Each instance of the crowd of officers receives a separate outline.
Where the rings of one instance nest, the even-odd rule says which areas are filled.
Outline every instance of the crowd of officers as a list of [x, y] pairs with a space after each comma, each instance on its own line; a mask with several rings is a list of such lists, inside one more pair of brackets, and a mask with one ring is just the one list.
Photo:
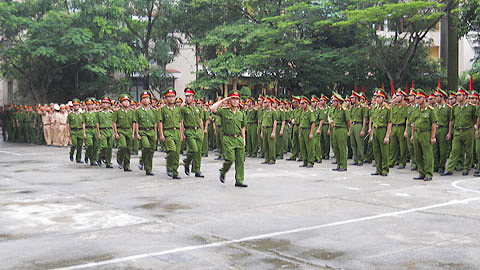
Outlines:
[[[289, 100], [268, 96], [241, 100], [238, 91], [233, 91], [227, 98], [206, 102], [196, 98], [194, 89], [185, 88], [185, 103], [173, 89], [168, 89], [160, 100], [156, 100], [146, 91], [142, 93], [140, 102], [136, 103], [128, 94], [121, 94], [117, 100], [89, 98], [83, 102], [75, 99], [66, 105], [25, 106], [6, 105], [1, 112], [3, 139], [14, 142], [35, 143], [58, 146], [72, 145], [69, 153], [71, 161], [112, 168], [112, 148], [118, 148], [116, 159], [119, 168], [130, 172], [130, 156], [141, 150], [139, 169], [144, 170], [147, 175], [152, 175], [153, 153], [158, 150], [167, 152], [166, 170], [169, 177], [180, 179], [178, 170], [180, 154], [186, 152], [186, 157], [183, 161], [185, 174], [194, 173], [195, 177], [204, 177], [201, 171], [201, 160], [208, 155], [208, 151], [216, 149], [218, 153], [216, 160], [225, 160], [220, 172], [220, 181], [224, 183], [226, 173], [235, 162], [235, 186], [244, 187], [244, 167], [245, 157], [264, 158], [263, 164], [273, 165], [287, 153], [292, 153], [286, 160], [302, 162], [300, 167], [311, 168], [317, 163], [330, 159], [332, 149], [337, 167], [332, 170], [340, 172], [347, 171], [347, 159], [353, 159], [352, 166], [362, 166], [375, 160], [375, 175], [387, 176], [390, 168], [405, 169], [409, 161], [411, 170], [417, 170], [419, 175], [413, 179], [431, 181], [435, 171], [442, 175], [450, 175], [456, 170], [468, 175], [470, 170], [476, 166], [474, 175], [479, 177], [480, 139], [478, 135], [479, 95], [473, 91], [469, 93], [462, 89], [450, 94], [438, 88], [429, 95], [422, 89], [398, 90], [389, 98], [382, 89], [376, 89], [371, 101], [362, 93], [354, 92], [345, 98], [335, 92], [330, 98], [326, 96], [294, 96]], [[82, 148], [86, 150], [82, 160]]]

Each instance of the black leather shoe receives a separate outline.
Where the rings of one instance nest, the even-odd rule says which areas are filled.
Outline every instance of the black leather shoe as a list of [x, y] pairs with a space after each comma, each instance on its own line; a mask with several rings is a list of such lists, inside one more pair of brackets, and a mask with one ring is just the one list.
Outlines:
[[299, 167], [307, 167], [307, 165], [305, 164], [301, 164], [303, 165], [299, 165]]
[[196, 174], [195, 172], [195, 177], [204, 178], [204, 176], [201, 172], [197, 172]]
[[465, 176], [469, 174], [469, 172], [467, 171], [463, 171], [462, 175]]
[[181, 177], [177, 175], [176, 175], [171, 178], [173, 179], [181, 179]]
[[73, 161], [74, 160], [73, 156], [70, 156], [70, 161]]
[[332, 164], [337, 164], [337, 161], [333, 161]]
[[454, 173], [447, 171], [446, 171], [440, 175], [443, 176], [451, 175]]
[[316, 163], [322, 163], [322, 160], [317, 160]]
[[297, 162], [303, 162], [303, 160], [302, 159], [298, 159]]
[[357, 166], [358, 164], [358, 162], [354, 162], [349, 164], [349, 165], [353, 166]]
[[376, 172], [375, 173], [371, 173], [372, 176], [377, 176], [381, 174], [377, 172]]
[[113, 166], [109, 164], [105, 166], [107, 167], [105, 168], [113, 168]]
[[307, 165], [306, 168], [313, 168], [313, 165], [309, 164], [311, 165]]
[[88, 159], [89, 161], [88, 157], [85, 157], [84, 161], [86, 162], [84, 163], [88, 163]]
[[90, 166], [97, 166], [97, 164], [92, 162], [91, 164], [90, 162]]
[[221, 160], [222, 158], [220, 156], [214, 159], [215, 160]]
[[235, 186], [237, 187], [241, 187], [245, 188], [249, 186], [246, 184], [240, 183], [236, 183]]
[[188, 176], [189, 174], [190, 176], [190, 171], [189, 166], [185, 164], [184, 167], [185, 174]]
[[296, 158], [287, 158], [289, 159], [285, 159], [288, 161], [296, 161]]
[[347, 171], [347, 168], [338, 168], [337, 171], [342, 172]]
[[382, 173], [381, 175], [385, 177], [388, 176], [388, 173]]
[[268, 164], [270, 162], [265, 161], [260, 164]]
[[413, 180], [422, 180], [426, 177], [419, 176], [417, 177], [413, 177]]
[[424, 181], [431, 181], [432, 179], [432, 177], [428, 176], [427, 175], [424, 179]]
[[146, 172], [146, 175], [151, 176], [155, 175], [151, 172]]
[[221, 174], [220, 173], [220, 177], [219, 178], [221, 183], [224, 183], [225, 181], [225, 176]]
[[124, 171], [126, 172], [130, 172], [133, 171], [129, 168], [124, 168]]
[[102, 163], [101, 161], [97, 161], [96, 164], [97, 162], [97, 166], [101, 167]]
[[339, 170], [338, 166], [337, 168], [333, 168], [332, 171], [338, 171]]
[[141, 165], [138, 165], [138, 169], [141, 170], [145, 169], [144, 168], [143, 165], [139, 164]]
[[444, 169], [439, 169], [438, 173], [439, 171], [439, 175], [440, 174], [444, 173]]
[[167, 176], [172, 177], [173, 177], [173, 173], [171, 172], [167, 172]]
[[79, 160], [77, 161], [75, 162], [77, 163], [83, 163], [83, 161]]

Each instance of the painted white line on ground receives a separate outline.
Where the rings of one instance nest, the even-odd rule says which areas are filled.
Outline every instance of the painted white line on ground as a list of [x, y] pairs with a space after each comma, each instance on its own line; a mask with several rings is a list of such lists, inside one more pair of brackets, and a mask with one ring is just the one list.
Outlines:
[[6, 151], [0, 151], [0, 153], [2, 153], [14, 155], [18, 156], [33, 155], [41, 155], [44, 153], [18, 153]]
[[356, 191], [361, 190], [363, 189], [355, 187], [350, 187], [348, 186], [343, 188], [346, 188], [344, 189], [353, 190], [358, 190]]
[[106, 265], [136, 260], [148, 257], [157, 256], [193, 250], [197, 250], [228, 245], [243, 242], [268, 238], [284, 235], [297, 233], [316, 230], [324, 228], [339, 226], [359, 222], [372, 220], [418, 212], [438, 208], [460, 204], [464, 204], [477, 201], [480, 201], [480, 197], [471, 198], [462, 200], [454, 200], [432, 205], [404, 210], [369, 216], [330, 223], [282, 231], [252, 236], [233, 240], [223, 241], [208, 244], [189, 246], [162, 251], [150, 253], [141, 254], [114, 259], [66, 267], [53, 269], [54, 270], [72, 270], [96, 267]]
[[475, 180], [478, 178], [469, 178], [471, 179], [458, 180], [451, 183], [452, 186], [456, 188], [461, 190], [466, 191], [472, 192], [480, 194], [480, 191], [471, 189], [465, 188], [461, 186], [459, 186], [460, 183], [473, 180]]

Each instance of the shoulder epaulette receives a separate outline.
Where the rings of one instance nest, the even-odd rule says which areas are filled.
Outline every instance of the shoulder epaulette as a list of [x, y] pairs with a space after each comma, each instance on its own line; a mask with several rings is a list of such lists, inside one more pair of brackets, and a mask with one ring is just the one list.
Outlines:
[[450, 108], [453, 108], [453, 106], [449, 104], [446, 105]]

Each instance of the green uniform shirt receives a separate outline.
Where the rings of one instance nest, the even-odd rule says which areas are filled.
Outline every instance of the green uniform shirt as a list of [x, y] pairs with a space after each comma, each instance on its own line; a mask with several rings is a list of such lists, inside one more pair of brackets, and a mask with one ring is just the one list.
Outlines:
[[223, 131], [226, 136], [239, 136], [243, 135], [241, 130], [246, 126], [247, 122], [247, 118], [245, 114], [245, 113], [238, 109], [236, 113], [234, 113], [231, 109], [227, 108], [219, 108], [217, 111], [217, 115], [222, 118], [223, 127]]
[[112, 128], [113, 126], [113, 112], [109, 111], [108, 112], [100, 111], [101, 112], [97, 112], [97, 120], [99, 124], [99, 128]]
[[144, 107], [140, 107], [142, 108], [136, 110], [134, 115], [133, 122], [139, 123], [138, 124], [139, 129], [155, 128], [155, 123], [159, 121], [157, 119], [157, 115], [156, 111], [150, 108], [146, 109]]
[[300, 120], [302, 113], [303, 110], [299, 107], [295, 109], [294, 109], [293, 113], [294, 125], [298, 125], [297, 126], [300, 124]]
[[185, 128], [194, 127], [200, 127], [201, 112], [199, 108], [195, 106], [191, 107], [187, 105], [188, 106], [181, 107], [181, 112], [183, 119]]
[[113, 119], [112, 119], [116, 124], [117, 128], [126, 129], [131, 129], [133, 124], [134, 113], [135, 112], [129, 109], [128, 108], [125, 112], [123, 108], [114, 113], [113, 115]]
[[97, 121], [97, 117], [96, 112], [85, 112], [81, 115], [83, 116], [83, 122], [85, 123], [85, 127], [88, 128], [96, 128]]
[[444, 105], [435, 107], [436, 111], [438, 120], [437, 123], [438, 127], [448, 127], [451, 119], [451, 115], [452, 107], [450, 107], [446, 102]]
[[159, 111], [158, 118], [160, 122], [162, 122], [163, 127], [164, 131], [166, 129], [171, 129], [175, 128], [179, 129], [180, 128], [180, 124], [182, 117], [181, 113], [180, 108], [176, 106], [172, 109], [168, 106], [163, 106]]
[[334, 111], [332, 121], [333, 119], [333, 126], [336, 128], [347, 128], [347, 123], [350, 119], [351, 121], [350, 112], [342, 107], [339, 109], [335, 109]]
[[81, 113], [71, 112], [67, 117], [67, 122], [69, 125], [70, 129], [78, 129], [82, 128], [83, 122], [84, 124], [83, 116]]
[[384, 104], [380, 107], [376, 106], [376, 107], [372, 109], [372, 113], [371, 118], [372, 116], [372, 124], [373, 128], [382, 127], [387, 127], [388, 123], [391, 122], [391, 112], [390, 107]]
[[351, 117], [351, 121], [363, 124], [363, 119], [366, 117], [365, 112], [365, 108], [361, 105], [353, 105], [350, 110]]
[[401, 124], [405, 124], [407, 117], [407, 112], [406, 108], [403, 104], [401, 105], [395, 105], [391, 107], [391, 119], [392, 124], [398, 125]]
[[453, 122], [453, 125], [455, 129], [465, 129], [472, 128], [474, 125], [476, 120], [477, 114], [477, 112], [476, 107], [468, 103], [467, 103], [462, 107], [461, 108], [460, 104], [455, 105], [452, 110], [451, 118]]
[[414, 119], [414, 123], [415, 131], [431, 131], [432, 123], [436, 123], [438, 119], [437, 116], [435, 109], [433, 107], [427, 106], [424, 110], [419, 109], [416, 113]]
[[299, 124], [300, 129], [301, 128], [309, 128], [311, 127], [311, 123], [314, 123], [315, 121], [315, 115], [314, 111], [310, 108], [306, 108], [308, 109], [305, 111], [302, 110], [301, 116]]
[[25, 112], [24, 118], [24, 122], [33, 123], [35, 118], [34, 115], [34, 113], [32, 112]]
[[247, 122], [250, 124], [256, 124], [258, 119], [257, 118], [257, 111], [253, 109], [249, 109], [247, 112]]
[[273, 127], [273, 124], [275, 120], [278, 122], [278, 117], [276, 112], [272, 110], [264, 110], [262, 118], [262, 127]]

